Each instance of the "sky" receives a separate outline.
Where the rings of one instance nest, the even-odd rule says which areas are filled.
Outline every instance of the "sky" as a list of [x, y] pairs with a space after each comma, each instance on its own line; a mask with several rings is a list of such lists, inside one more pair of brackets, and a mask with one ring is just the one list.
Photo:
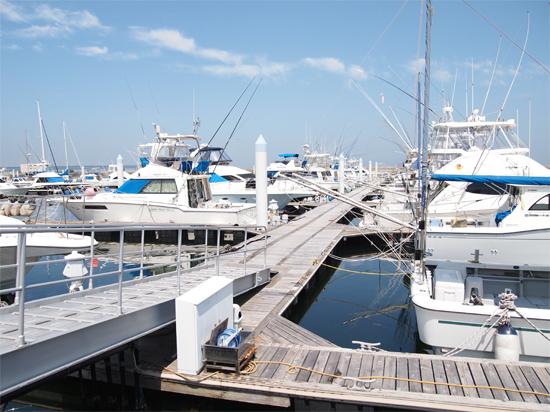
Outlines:
[[[41, 153], [36, 104], [39, 100], [45, 127], [57, 164], [65, 164], [62, 121], [75, 149], [69, 144], [69, 164], [113, 164], [120, 153], [128, 165], [136, 162], [138, 144], [153, 140], [153, 122], [169, 133], [191, 133], [194, 115], [200, 119], [198, 133], [207, 143], [246, 87], [253, 82], [214, 138], [212, 145], [224, 146], [233, 133], [226, 151], [238, 165], [249, 167], [253, 164], [255, 140], [261, 133], [267, 141], [269, 159], [275, 159], [278, 153], [301, 152], [304, 143], [324, 152], [341, 152], [388, 165], [400, 164], [405, 158], [397, 136], [375, 105], [394, 126], [414, 138], [416, 103], [405, 93], [414, 94], [417, 70], [423, 70], [425, 16], [419, 1], [62, 1], [53, 2], [0, 0], [0, 166], [14, 166], [25, 161], [24, 153], [33, 153], [31, 160], [36, 162]], [[519, 134], [524, 142], [531, 142], [532, 158], [550, 165], [550, 7], [548, 1], [456, 1], [433, 1], [430, 105], [439, 115], [444, 104], [453, 103], [455, 119], [460, 120], [474, 107], [480, 109], [486, 99], [484, 114], [493, 121], [505, 101], [502, 119], [517, 118]], [[521, 56], [529, 22], [527, 46], [522, 60]], [[246, 110], [245, 105], [259, 81], [258, 88]], [[48, 161], [53, 158], [46, 148]]]

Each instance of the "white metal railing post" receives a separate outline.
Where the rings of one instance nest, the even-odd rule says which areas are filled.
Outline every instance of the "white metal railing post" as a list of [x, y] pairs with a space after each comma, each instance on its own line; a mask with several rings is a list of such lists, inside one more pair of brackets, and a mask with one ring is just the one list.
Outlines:
[[244, 241], [244, 259], [243, 257], [244, 264], [244, 275], [246, 275], [247, 261], [247, 248], [248, 232], [247, 228], [245, 228]]
[[17, 286], [20, 290], [17, 296], [19, 308], [18, 331], [18, 342], [20, 346], [25, 344], [24, 318], [25, 314], [25, 280], [26, 258], [26, 233], [23, 232], [18, 234], [17, 253]]
[[177, 255], [177, 280], [178, 296], [182, 295], [181, 294], [181, 282], [180, 278], [181, 274], [181, 256], [182, 236], [182, 229], [178, 229], [178, 234]]
[[264, 270], [267, 266], [267, 227], [265, 227], [264, 230]]
[[220, 242], [221, 230], [219, 227], [217, 230], [217, 238], [216, 257], [216, 275], [219, 276], [220, 268], [220, 264], [219, 260], [220, 256]]
[[140, 273], [139, 278], [142, 279], [143, 277], [143, 273], [144, 261], [143, 263], [144, 257], [144, 247], [145, 233], [145, 229], [142, 228], [141, 233], [141, 245], [140, 268]]
[[205, 231], [205, 252], [204, 257], [205, 255], [204, 264], [208, 263], [207, 262], [208, 256], [208, 228], [206, 228]]
[[123, 267], [123, 255], [124, 233], [123, 228], [119, 233], [119, 259], [118, 290], [118, 297], [119, 313], [121, 316], [123, 312], [122, 303], [122, 289]]
[[90, 251], [89, 278], [89, 289], [93, 289], [93, 279], [94, 259], [94, 252], [95, 232], [91, 230], [91, 237]]

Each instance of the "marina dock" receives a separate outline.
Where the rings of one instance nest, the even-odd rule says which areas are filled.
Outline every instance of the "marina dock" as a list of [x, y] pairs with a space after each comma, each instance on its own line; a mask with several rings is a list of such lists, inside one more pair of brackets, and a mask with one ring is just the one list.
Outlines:
[[[507, 363], [499, 361], [380, 351], [376, 353], [340, 348], [282, 317], [285, 310], [308, 284], [326, 256], [344, 235], [349, 235], [352, 230], [336, 223], [350, 208], [342, 204], [318, 206], [301, 219], [271, 231], [268, 249], [268, 266], [278, 272], [269, 284], [242, 305], [243, 329], [251, 333], [250, 338], [257, 344], [256, 362], [249, 373], [238, 375], [204, 372], [198, 376], [187, 376], [176, 373], [175, 359], [160, 358], [149, 347], [158, 347], [158, 337], [144, 343], [143, 364], [138, 367], [144, 388], [265, 405], [288, 407], [293, 404], [296, 409], [315, 410], [334, 410], [354, 408], [358, 410], [371, 410], [376, 407], [386, 407], [429, 410], [550, 410], [550, 365], [527, 362]], [[366, 193], [364, 189], [352, 192], [352, 198], [361, 199]], [[162, 338], [161, 343], [168, 346], [166, 353], [176, 352], [169, 349], [170, 342]]]
[[[256, 356], [241, 375], [203, 371], [199, 376], [177, 374], [174, 334], [153, 334], [137, 340], [130, 350], [127, 345], [121, 350], [128, 352], [125, 356], [109, 355], [105, 360], [91, 364], [83, 361], [79, 373], [82, 378], [137, 386], [151, 390], [256, 404], [310, 410], [334, 410], [354, 408], [365, 410], [382, 407], [435, 410], [550, 410], [550, 367], [546, 364], [521, 362], [513, 363], [484, 359], [458, 358], [410, 353], [374, 352], [341, 348], [281, 316], [311, 281], [327, 256], [344, 236], [351, 236], [353, 229], [337, 223], [352, 207], [341, 203], [331, 202], [315, 208], [294, 221], [268, 230], [266, 256], [259, 250], [247, 255], [247, 268], [253, 273], [269, 270], [274, 274], [268, 284], [265, 277], [262, 289], [249, 293], [241, 308], [243, 315], [243, 333], [256, 344]], [[156, 296], [165, 294], [165, 304], [173, 305], [173, 299], [177, 293], [176, 279], [173, 274], [150, 278], [146, 284], [165, 287]], [[243, 265], [244, 259], [235, 254], [221, 258], [221, 275], [244, 279], [246, 275], [236, 275], [232, 269]], [[206, 269], [183, 273], [181, 285], [187, 289], [197, 284], [206, 276], [216, 274]], [[125, 301], [133, 301], [137, 306], [148, 297], [136, 292], [125, 297]], [[366, 189], [356, 189], [350, 196], [360, 201], [367, 193]], [[167, 318], [149, 331], [154, 331], [173, 322], [173, 318]], [[116, 305], [108, 315], [116, 319]], [[120, 321], [129, 324], [131, 318], [123, 316]], [[139, 361], [134, 361], [133, 349], [137, 351]], [[134, 333], [136, 339], [146, 333]]]

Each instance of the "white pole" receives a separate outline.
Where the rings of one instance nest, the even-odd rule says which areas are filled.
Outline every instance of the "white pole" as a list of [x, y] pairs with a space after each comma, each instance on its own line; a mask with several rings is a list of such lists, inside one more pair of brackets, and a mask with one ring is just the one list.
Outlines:
[[117, 157], [117, 178], [118, 182], [117, 183], [119, 188], [123, 183], [124, 177], [124, 172], [123, 159], [121, 155], [119, 154]]
[[519, 120], [519, 109], [516, 109], [516, 126], [517, 144], [518, 149], [520, 145], [520, 137]]
[[362, 178], [363, 176], [363, 160], [361, 157], [359, 160], [359, 177]]
[[369, 160], [368, 165], [369, 177], [369, 181], [372, 181], [372, 160]]
[[531, 154], [531, 99], [529, 99], [528, 110], [528, 144], [529, 154]]
[[62, 124], [63, 128], [64, 146], [66, 162], [66, 167], [67, 173], [69, 168], [68, 165], [68, 158], [67, 143], [66, 132], [66, 128], [65, 121], [63, 121]]
[[338, 173], [339, 181], [339, 187], [338, 192], [344, 194], [345, 192], [345, 175], [344, 177], [345, 171], [345, 159], [343, 153], [341, 153], [339, 157]]
[[261, 133], [255, 143], [255, 171], [256, 193], [256, 207], [257, 227], [267, 227], [268, 217], [267, 177], [267, 144]]
[[44, 140], [42, 122], [41, 114], [40, 110], [39, 101], [36, 101], [38, 115], [39, 127], [40, 134], [41, 140], [41, 153], [42, 159], [41, 157], [41, 162], [45, 163], [46, 162], [45, 155]]
[[378, 177], [378, 163], [376, 160], [375, 165], [375, 175], [377, 179]]
[[474, 61], [472, 56], [471, 67], [471, 105], [472, 111], [473, 111], [475, 107], [474, 106], [475, 102], [474, 104]]

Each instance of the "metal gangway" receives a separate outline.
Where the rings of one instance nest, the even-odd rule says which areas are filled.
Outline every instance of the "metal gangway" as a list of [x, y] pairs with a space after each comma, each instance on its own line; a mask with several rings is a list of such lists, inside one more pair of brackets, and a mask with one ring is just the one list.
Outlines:
[[[267, 228], [164, 225], [103, 225], [28, 225], [0, 227], [0, 236], [12, 238], [14, 244], [11, 252], [6, 247], [0, 248], [3, 257], [0, 273], [15, 272], [14, 285], [0, 290], [0, 295], [15, 294], [15, 303], [0, 308], [0, 395], [4, 400], [24, 391], [31, 385], [75, 367], [173, 323], [175, 319], [175, 298], [213, 276], [222, 276], [233, 279], [235, 297], [270, 281], [270, 269], [266, 266]], [[49, 265], [67, 263], [64, 257], [44, 260], [30, 259], [33, 251], [29, 239], [41, 233], [56, 233], [60, 236], [88, 234], [90, 242], [82, 262], [90, 272], [82, 276], [52, 280], [30, 284], [26, 281], [27, 271], [33, 268], [47, 272]], [[177, 231], [177, 240], [172, 257], [160, 263], [149, 264], [145, 252], [145, 234], [152, 231]], [[202, 230], [205, 234], [204, 252], [193, 258], [182, 253], [184, 236]], [[114, 253], [98, 255], [95, 237], [98, 232], [118, 232], [118, 249]], [[31, 301], [27, 296], [34, 290], [72, 284], [80, 285], [79, 290], [69, 294], [68, 289], [64, 293]], [[244, 240], [238, 247], [228, 251], [221, 245], [223, 233], [241, 233]], [[115, 269], [101, 272], [95, 268], [98, 258], [108, 260]], [[131, 246], [124, 239], [130, 232], [141, 233], [141, 243]], [[246, 263], [251, 256], [259, 257], [263, 251], [263, 263]], [[216, 247], [208, 246], [208, 239], [215, 233]], [[108, 277], [115, 282], [102, 286], [97, 286]], [[14, 262], [10, 263], [9, 256], [12, 251]], [[150, 272], [165, 272], [147, 276]], [[136, 277], [127, 279], [130, 272]]]

